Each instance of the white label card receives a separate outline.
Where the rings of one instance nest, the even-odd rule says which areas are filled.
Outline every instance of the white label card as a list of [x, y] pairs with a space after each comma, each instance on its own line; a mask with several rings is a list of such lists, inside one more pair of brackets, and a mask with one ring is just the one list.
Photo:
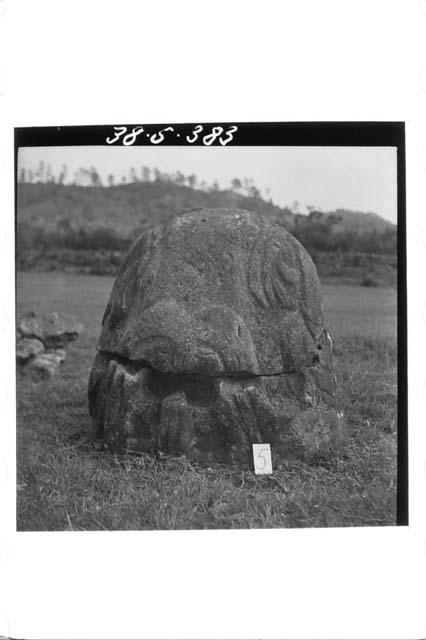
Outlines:
[[269, 444], [253, 444], [253, 450], [254, 468], [255, 474], [272, 474], [272, 469], [271, 450]]

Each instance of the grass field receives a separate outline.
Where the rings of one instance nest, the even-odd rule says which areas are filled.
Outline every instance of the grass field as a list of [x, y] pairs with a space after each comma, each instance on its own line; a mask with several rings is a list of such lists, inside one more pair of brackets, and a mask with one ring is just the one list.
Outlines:
[[22, 272], [17, 275], [18, 317], [29, 310], [44, 312], [55, 310], [71, 313], [85, 325], [85, 331], [76, 342], [71, 344], [60, 374], [53, 380], [35, 383], [24, 377], [17, 380], [17, 530], [87, 530], [355, 526], [396, 524], [396, 432], [397, 406], [396, 291], [392, 288], [368, 288], [341, 285], [323, 286], [324, 309], [329, 330], [332, 336], [341, 403], [346, 415], [349, 440], [345, 452], [339, 457], [322, 464], [284, 463], [275, 467], [273, 476], [256, 476], [252, 473], [218, 465], [203, 469], [180, 458], [154, 458], [147, 455], [118, 455], [96, 450], [91, 439], [91, 422], [87, 406], [87, 381], [94, 354], [102, 316], [112, 284], [110, 277]]

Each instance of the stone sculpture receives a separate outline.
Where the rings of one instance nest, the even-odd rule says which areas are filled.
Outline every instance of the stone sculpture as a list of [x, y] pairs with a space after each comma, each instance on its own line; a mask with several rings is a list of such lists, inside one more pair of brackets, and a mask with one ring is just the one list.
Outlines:
[[310, 257], [298, 241], [281, 227], [270, 224], [257, 214], [238, 209], [198, 209], [177, 216], [166, 225], [157, 227], [140, 236], [132, 246], [119, 270], [103, 319], [97, 354], [92, 367], [89, 383], [89, 407], [97, 434], [108, 445], [116, 449], [165, 452], [203, 462], [250, 463], [253, 443], [270, 443], [274, 458], [323, 456], [338, 448], [343, 440], [343, 418], [335, 406], [336, 381], [332, 368], [331, 342], [324, 324], [318, 277]]

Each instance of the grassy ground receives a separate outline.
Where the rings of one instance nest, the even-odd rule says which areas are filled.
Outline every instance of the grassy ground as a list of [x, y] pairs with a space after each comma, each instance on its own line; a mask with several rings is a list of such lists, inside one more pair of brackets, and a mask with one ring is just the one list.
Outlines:
[[324, 286], [324, 308], [329, 329], [333, 337], [336, 371], [350, 437], [346, 453], [326, 464], [284, 464], [275, 467], [273, 476], [256, 476], [252, 473], [218, 465], [207, 468], [198, 467], [180, 458], [155, 459], [147, 455], [120, 456], [95, 450], [90, 439], [91, 423], [87, 407], [87, 381], [103, 312], [112, 283], [112, 278], [52, 273], [27, 273], [18, 273], [18, 316], [31, 309], [41, 312], [60, 310], [70, 312], [86, 325], [85, 333], [70, 348], [60, 374], [50, 381], [36, 384], [26, 378], [18, 380], [17, 403], [17, 431], [18, 471], [17, 530], [62, 530], [290, 527], [393, 525], [396, 517], [396, 296], [393, 288], [368, 288], [338, 285]]

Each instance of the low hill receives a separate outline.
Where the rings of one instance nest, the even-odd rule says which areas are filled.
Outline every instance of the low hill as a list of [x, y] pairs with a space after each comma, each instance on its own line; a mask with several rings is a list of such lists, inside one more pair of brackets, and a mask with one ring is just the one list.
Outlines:
[[243, 208], [262, 213], [268, 218], [274, 220], [290, 229], [294, 227], [294, 216], [290, 209], [280, 208], [259, 198], [248, 197], [228, 190], [216, 190], [206, 191], [172, 183], [155, 181], [128, 184], [110, 187], [92, 187], [54, 184], [50, 183], [22, 184], [18, 185], [18, 223], [42, 228], [47, 232], [63, 229], [65, 220], [73, 228], [95, 229], [101, 227], [110, 227], [120, 237], [133, 237], [136, 231], [165, 222], [173, 215], [187, 209], [202, 207], [228, 207]]
[[395, 229], [395, 225], [389, 221], [384, 219], [376, 213], [355, 211], [344, 209], [337, 209], [327, 215], [332, 217], [334, 222], [333, 227], [333, 233], [340, 233], [350, 231], [361, 233], [371, 233], [373, 230], [379, 233], [383, 233]]
[[373, 259], [373, 264], [396, 262], [396, 227], [376, 214], [350, 211], [342, 209], [331, 212], [312, 211], [308, 216], [294, 213], [287, 207], [279, 207], [271, 201], [265, 201], [259, 196], [244, 195], [235, 191], [214, 189], [202, 190], [170, 181], [156, 180], [147, 182], [138, 182], [108, 187], [67, 185], [51, 183], [22, 183], [18, 185], [17, 200], [17, 262], [20, 267], [45, 269], [70, 267], [94, 273], [113, 272], [124, 251], [139, 233], [157, 224], [164, 223], [177, 213], [199, 207], [227, 207], [242, 208], [259, 212], [266, 218], [282, 226], [296, 236], [311, 254], [317, 265], [328, 265], [327, 271], [343, 274], [345, 262], [348, 274], [355, 266], [353, 256], [368, 254], [370, 258], [356, 258], [359, 267], [356, 278], [364, 271], [371, 272], [372, 255], [383, 257]]

